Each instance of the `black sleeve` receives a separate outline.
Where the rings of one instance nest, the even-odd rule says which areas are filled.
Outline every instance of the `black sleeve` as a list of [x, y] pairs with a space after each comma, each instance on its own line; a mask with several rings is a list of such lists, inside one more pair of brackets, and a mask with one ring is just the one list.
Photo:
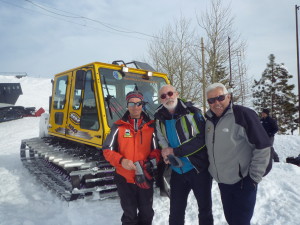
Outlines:
[[236, 105], [233, 106], [233, 111], [235, 115], [235, 117], [236, 123], [245, 128], [246, 133], [249, 141], [250, 143], [255, 145], [255, 148], [260, 149], [266, 148], [271, 146], [270, 140], [268, 135], [261, 123], [255, 112], [251, 109], [242, 106]]
[[277, 121], [276, 120], [271, 118], [270, 122], [271, 122], [272, 131], [272, 135], [274, 135], [278, 132], [278, 128]]
[[106, 138], [103, 144], [102, 148], [103, 150], [107, 149], [111, 150], [118, 151], [118, 134], [119, 128], [118, 130], [118, 125], [114, 124], [113, 125], [111, 128], [111, 130], [110, 132]]

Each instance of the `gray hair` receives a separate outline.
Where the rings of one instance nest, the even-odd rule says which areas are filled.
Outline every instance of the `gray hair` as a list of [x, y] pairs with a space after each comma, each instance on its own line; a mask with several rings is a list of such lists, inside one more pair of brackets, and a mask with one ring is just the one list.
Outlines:
[[228, 91], [226, 87], [221, 83], [214, 83], [210, 85], [206, 88], [206, 96], [207, 94], [207, 93], [215, 89], [220, 88], [222, 89], [224, 94], [228, 94]]
[[176, 88], [172, 85], [171, 84], [167, 84], [163, 86], [159, 89], [159, 92], [160, 94], [162, 89], [167, 87], [171, 88], [174, 92], [177, 92]]

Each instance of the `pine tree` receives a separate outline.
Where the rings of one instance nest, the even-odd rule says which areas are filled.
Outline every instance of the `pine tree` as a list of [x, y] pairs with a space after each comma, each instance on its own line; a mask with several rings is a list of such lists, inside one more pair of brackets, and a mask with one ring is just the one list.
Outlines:
[[289, 79], [293, 77], [282, 64], [275, 63], [275, 57], [272, 53], [268, 58], [270, 60], [259, 81], [254, 80], [253, 91], [253, 104], [257, 112], [262, 112], [262, 109], [267, 108], [270, 110], [270, 116], [276, 119], [278, 124], [279, 129], [279, 133], [284, 134], [291, 132], [297, 128], [297, 103], [298, 101], [295, 94], [293, 92], [295, 85], [293, 84], [288, 84]]

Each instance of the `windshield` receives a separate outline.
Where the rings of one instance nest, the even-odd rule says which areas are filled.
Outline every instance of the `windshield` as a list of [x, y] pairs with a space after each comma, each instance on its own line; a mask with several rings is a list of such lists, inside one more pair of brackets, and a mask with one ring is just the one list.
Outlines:
[[121, 118], [126, 111], [126, 104], [125, 97], [128, 92], [135, 90], [137, 90], [143, 93], [146, 104], [144, 107], [144, 111], [153, 119], [154, 113], [159, 104], [158, 97], [158, 91], [162, 86], [166, 85], [166, 81], [160, 77], [149, 77], [149, 79], [143, 79], [141, 74], [130, 73], [126, 73], [124, 78], [120, 72], [120, 71], [109, 69], [104, 68], [100, 68], [99, 70], [105, 101], [106, 110], [109, 126], [111, 126], [113, 122]]

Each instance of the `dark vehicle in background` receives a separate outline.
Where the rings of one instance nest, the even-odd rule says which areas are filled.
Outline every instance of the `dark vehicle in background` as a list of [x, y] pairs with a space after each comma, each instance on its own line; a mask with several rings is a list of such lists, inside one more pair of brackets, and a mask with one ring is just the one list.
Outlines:
[[41, 107], [38, 111], [37, 113], [35, 107], [31, 107], [15, 106], [16, 103], [19, 97], [19, 96], [23, 94], [20, 83], [0, 83], [0, 123], [3, 122], [22, 118], [25, 116], [40, 116], [44, 111]]

